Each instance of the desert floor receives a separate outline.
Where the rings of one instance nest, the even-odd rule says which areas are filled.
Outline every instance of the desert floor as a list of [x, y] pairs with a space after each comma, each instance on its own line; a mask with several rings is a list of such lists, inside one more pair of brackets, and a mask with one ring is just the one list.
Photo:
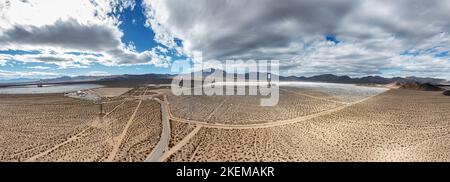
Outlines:
[[[260, 107], [258, 96], [174, 96], [169, 89], [146, 86], [126, 91], [121, 89], [103, 89], [112, 97], [104, 98], [103, 114], [99, 114], [99, 106], [93, 102], [65, 97], [61, 94], [9, 95], [0, 95], [0, 161], [148, 161], [149, 157], [155, 158], [154, 151], [163, 151], [162, 155], [156, 155], [157, 161], [450, 161], [450, 98], [439, 92], [404, 90], [397, 89], [377, 91], [362, 89], [343, 90], [339, 88], [326, 90], [321, 90], [306, 88], [280, 87], [280, 103], [274, 107]], [[168, 118], [169, 134], [164, 136], [163, 118]], [[160, 142], [169, 137], [169, 142]]]
[[[450, 97], [443, 96], [441, 92], [433, 92], [402, 90], [390, 90], [360, 102], [356, 101], [345, 106], [337, 106], [338, 108], [324, 114], [316, 114], [312, 117], [302, 117], [278, 125], [269, 123], [250, 125], [250, 127], [243, 125], [227, 125], [196, 122], [190, 125], [179, 123], [188, 123], [186, 119], [179, 119], [175, 118], [172, 125], [190, 131], [195, 127], [200, 129], [195, 130], [188, 134], [181, 133], [188, 136], [183, 142], [179, 142], [180, 138], [176, 136], [173, 143], [178, 143], [160, 160], [167, 161], [450, 161]], [[320, 95], [318, 92], [315, 96], [331, 99], [329, 95]], [[256, 118], [261, 113], [256, 113]]]
[[158, 142], [161, 131], [161, 121], [160, 104], [154, 100], [130, 97], [130, 95], [138, 96], [147, 95], [145, 87], [128, 91], [125, 96], [105, 99], [103, 106], [105, 114], [100, 115], [99, 106], [92, 102], [73, 99], [59, 94], [13, 95], [0, 95], [0, 149], [0, 161], [144, 161]]

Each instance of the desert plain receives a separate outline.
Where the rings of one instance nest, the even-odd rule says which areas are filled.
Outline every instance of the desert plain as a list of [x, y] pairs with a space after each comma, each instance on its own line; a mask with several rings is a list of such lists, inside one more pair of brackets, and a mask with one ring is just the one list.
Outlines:
[[371, 88], [359, 86], [346, 87], [338, 85], [330, 87], [290, 86], [286, 85], [280, 87], [279, 103], [272, 107], [259, 106], [260, 96], [174, 96], [167, 87], [142, 86], [131, 88], [111, 88], [91, 89], [90, 92], [96, 93], [102, 97], [100, 106], [98, 101], [92, 101], [67, 97], [62, 94], [0, 94], [0, 161], [18, 161], [22, 162], [45, 161], [104, 161], [111, 162], [134, 161], [153, 161], [168, 162], [191, 161], [395, 161], [450, 161], [450, 98], [437, 91], [425, 91], [385, 88]]

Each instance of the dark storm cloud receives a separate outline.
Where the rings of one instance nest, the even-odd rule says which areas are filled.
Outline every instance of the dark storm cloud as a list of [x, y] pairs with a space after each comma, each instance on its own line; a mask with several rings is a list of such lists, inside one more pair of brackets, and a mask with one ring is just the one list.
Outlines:
[[[71, 19], [64, 21], [60, 20], [50, 25], [38, 26], [16, 25], [9, 29], [0, 32], [0, 49], [21, 50], [49, 50], [54, 54], [50, 55], [45, 54], [37, 55], [15, 56], [14, 59], [26, 61], [34, 60], [35, 61], [51, 63], [64, 67], [69, 64], [72, 66], [81, 61], [88, 62], [97, 62], [107, 65], [122, 65], [145, 64], [152, 64], [156, 66], [168, 66], [168, 61], [165, 56], [158, 55], [154, 50], [149, 50], [139, 53], [133, 50], [130, 50], [123, 45], [120, 39], [123, 34], [114, 27], [107, 25], [101, 25], [95, 24], [91, 25], [79, 24], [75, 19]], [[70, 51], [78, 52], [80, 55], [72, 55], [62, 54], [60, 53]]]
[[[425, 73], [427, 68], [443, 67], [449, 70], [438, 73], [443, 77], [450, 77], [450, 66], [443, 64], [433, 64], [437, 62], [449, 62], [447, 57], [440, 61], [422, 61], [423, 65], [414, 67], [407, 60], [412, 58], [399, 55], [404, 51], [417, 49], [422, 52], [439, 44], [441, 52], [450, 49], [450, 43], [448, 36], [450, 29], [450, 1], [429, 0], [431, 1], [411, 0], [390, 1], [386, 0], [339, 1], [329, 0], [245, 0], [237, 1], [215, 0], [196, 0], [190, 1], [178, 0], [156, 1], [147, 0], [147, 6], [155, 12], [148, 19], [157, 21], [162, 25], [157, 27], [155, 33], [165, 35], [159, 37], [176, 37], [184, 41], [184, 49], [188, 54], [197, 51], [202, 51], [204, 59], [281, 59], [281, 68], [292, 68], [288, 72], [295, 74], [325, 73], [350, 74], [359, 76], [377, 74], [381, 74], [383, 69], [394, 67], [400, 70], [416, 69]], [[325, 40], [326, 35], [331, 35], [337, 38], [340, 42], [336, 44]]]
[[53, 56], [37, 56], [35, 57], [34, 58], [34, 59], [44, 62], [63, 62], [72, 61], [72, 60], [65, 58]]
[[119, 46], [120, 42], [117, 38], [118, 37], [115, 31], [106, 26], [94, 25], [82, 25], [73, 19], [66, 21], [57, 21], [55, 24], [38, 27], [34, 26], [23, 26], [17, 25], [12, 28], [5, 31], [0, 36], [0, 42], [2, 42], [3, 46], [10, 44], [10, 45], [31, 46], [39, 46], [60, 47], [66, 49], [72, 49], [86, 51], [101, 51]]
[[[171, 15], [168, 24], [172, 27], [177, 27], [181, 32], [185, 31], [202, 31], [201, 25], [206, 29], [203, 35], [197, 35], [202, 39], [194, 40], [193, 49], [202, 50], [206, 58], [213, 58], [224, 59], [230, 57], [235, 57], [260, 48], [268, 48], [285, 47], [294, 41], [298, 41], [307, 39], [314, 34], [320, 35], [333, 34], [340, 24], [341, 19], [355, 7], [356, 3], [350, 3], [342, 1], [313, 1], [283, 0], [279, 1], [267, 0], [259, 0], [255, 1], [196, 1], [193, 3], [181, 3], [177, 1], [168, 1], [168, 5], [171, 9]], [[197, 30], [197, 26], [201, 27]], [[263, 52], [260, 56], [264, 56]]]

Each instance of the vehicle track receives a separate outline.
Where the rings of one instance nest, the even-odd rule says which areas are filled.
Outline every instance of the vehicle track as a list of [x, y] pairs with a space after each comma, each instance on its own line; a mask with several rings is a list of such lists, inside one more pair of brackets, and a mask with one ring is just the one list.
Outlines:
[[121, 101], [123, 102], [121, 103], [115, 107], [109, 112], [104, 115], [103, 118], [104, 118], [111, 114], [112, 113], [118, 108], [126, 102], [126, 100], [123, 100], [125, 101]]
[[215, 108], [214, 109], [206, 118], [205, 120], [206, 122], [211, 119], [211, 118], [219, 109], [220, 108], [222, 107], [224, 103], [228, 100], [227, 97], [223, 99], [219, 105]]
[[[199, 144], [196, 146], [194, 151], [189, 159], [189, 162], [193, 162], [194, 161], [194, 157], [195, 157], [198, 151], [204, 143], [207, 133], [200, 139], [200, 140]], [[204, 148], [207, 148], [210, 143], [208, 145], [208, 142]]]
[[171, 120], [191, 124], [196, 124], [196, 128], [192, 131], [184, 138], [178, 143], [174, 146], [168, 151], [163, 154], [157, 161], [166, 161], [169, 157], [175, 153], [190, 141], [190, 139], [194, 137], [202, 127], [208, 128], [227, 129], [249, 129], [266, 128], [286, 125], [295, 123], [315, 118], [321, 116], [329, 114], [344, 109], [353, 105], [361, 103], [368, 100], [381, 94], [381, 93], [353, 102], [344, 104], [344, 105], [328, 110], [309, 115], [291, 119], [267, 123], [253, 124], [238, 124], [234, 125], [215, 123], [208, 123], [200, 121], [191, 120], [174, 117], [171, 112], [169, 105], [170, 104], [167, 99], [166, 95], [164, 95], [165, 102], [161, 102], [164, 104], [160, 107], [166, 107], [168, 116]]
[[171, 135], [171, 131], [170, 127], [168, 109], [166, 106], [166, 101], [161, 101], [161, 100], [157, 98], [152, 98], [162, 105], [161, 106], [161, 116], [162, 128], [163, 126], [161, 133], [160, 140], [156, 146], [152, 151], [145, 161], [146, 162], [158, 162], [160, 158], [167, 150], [168, 149]]
[[64, 145], [82, 137], [81, 135], [91, 128], [93, 126], [90, 126], [73, 136], [69, 138], [65, 141], [56, 145], [53, 147], [47, 150], [29, 158], [23, 162], [35, 162], [37, 158], [41, 157], [48, 154], [49, 153], [55, 150]]
[[[16, 157], [28, 152], [32, 151], [40, 147], [46, 146], [52, 143], [53, 142], [46, 142], [48, 143], [41, 144], [34, 146], [31, 147], [16, 153], [12, 154], [13, 158], [17, 158]], [[76, 133], [72, 136], [74, 136], [80, 133], [79, 131], [78, 133]], [[85, 129], [81, 129], [82, 132]], [[59, 137], [54, 137], [57, 138]], [[87, 127], [89, 127], [88, 125]]]
[[346, 102], [335, 100], [325, 98], [314, 96], [307, 94], [300, 93], [284, 89], [279, 88], [281, 89], [279, 90], [282, 90], [286, 92], [291, 93], [298, 95], [307, 97], [311, 98], [325, 101], [332, 102], [340, 104], [344, 104], [345, 105], [350, 103]]
[[[139, 102], [130, 118], [129, 119], [125, 127], [122, 131], [122, 132], [119, 136], [117, 141], [119, 142], [114, 143], [113, 148], [108, 157], [106, 160], [108, 162], [109, 162], [113, 161], [121, 145], [123, 140], [125, 137], [127, 133], [129, 128], [131, 125], [132, 124], [137, 112], [138, 111], [143, 100], [141, 99], [140, 98]], [[147, 89], [143, 92], [145, 93], [147, 90]]]
[[235, 124], [229, 125], [231, 124], [212, 123], [208, 123], [201, 121], [186, 119], [178, 118], [173, 116], [169, 109], [169, 115], [171, 118], [169, 119], [176, 121], [186, 123], [191, 123], [199, 125], [203, 127], [211, 128], [226, 129], [243, 129], [264, 128], [273, 127], [286, 125], [303, 121], [311, 119], [325, 115], [330, 114], [335, 112], [346, 108], [363, 102], [368, 100], [381, 94], [381, 93], [374, 95], [360, 100], [336, 107], [335, 108], [319, 112], [305, 116], [303, 116], [286, 120], [283, 120], [266, 123], [250, 124]]
[[190, 141], [199, 131], [202, 127], [197, 125], [195, 129], [192, 131], [184, 138], [174, 146], [168, 151], [163, 154], [158, 160], [160, 162], [166, 161], [171, 155], [175, 153]]

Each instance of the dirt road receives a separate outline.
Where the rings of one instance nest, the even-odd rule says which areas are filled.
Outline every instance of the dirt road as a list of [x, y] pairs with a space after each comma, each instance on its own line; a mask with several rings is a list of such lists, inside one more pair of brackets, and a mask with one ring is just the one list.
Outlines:
[[244, 129], [265, 128], [279, 126], [283, 125], [290, 124], [307, 120], [332, 113], [343, 109], [356, 104], [361, 103], [374, 97], [380, 94], [377, 94], [354, 102], [348, 103], [344, 105], [331, 109], [320, 112], [317, 113], [290, 119], [286, 120], [281, 120], [273, 122], [266, 123], [250, 124], [232, 124], [210, 123], [206, 123], [206, 122], [187, 119], [178, 118], [172, 115], [169, 110], [170, 119], [176, 121], [186, 123], [196, 124], [203, 127], [213, 128], [226, 129]]
[[161, 112], [162, 130], [160, 140], [157, 145], [150, 154], [145, 161], [146, 162], [159, 162], [159, 158], [167, 151], [169, 144], [171, 132], [170, 127], [168, 110], [167, 106], [166, 101], [162, 101], [157, 98], [153, 99], [160, 103], [161, 107]]

